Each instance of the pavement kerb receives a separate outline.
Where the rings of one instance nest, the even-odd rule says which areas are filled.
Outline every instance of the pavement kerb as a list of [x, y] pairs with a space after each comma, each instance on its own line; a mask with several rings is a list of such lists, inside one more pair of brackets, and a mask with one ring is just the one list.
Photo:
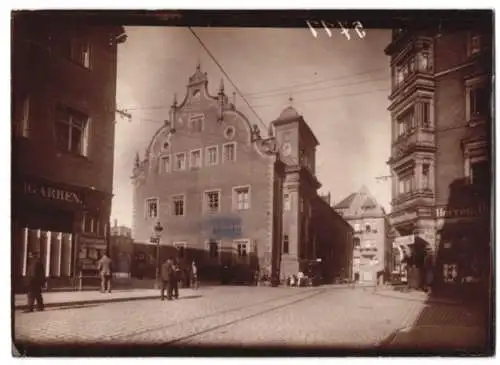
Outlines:
[[[160, 299], [160, 294], [155, 295], [149, 295], [133, 297], [108, 298], [104, 299], [97, 299], [79, 300], [73, 301], [55, 302], [45, 303], [44, 306], [46, 308], [69, 307], [75, 306], [79, 306], [93, 304], [98, 304], [111, 303], [131, 301], [156, 299]], [[28, 309], [28, 304], [20, 304], [15, 306], [15, 310], [24, 310]]]

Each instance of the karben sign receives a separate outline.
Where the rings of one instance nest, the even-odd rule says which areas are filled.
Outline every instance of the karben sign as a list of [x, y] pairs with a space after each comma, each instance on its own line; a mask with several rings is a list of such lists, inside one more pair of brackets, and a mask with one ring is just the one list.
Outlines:
[[47, 185], [28, 182], [24, 182], [24, 192], [26, 195], [37, 196], [44, 199], [50, 200], [61, 201], [65, 202], [70, 203], [82, 204], [83, 202], [81, 197], [75, 192], [70, 191], [52, 186]]

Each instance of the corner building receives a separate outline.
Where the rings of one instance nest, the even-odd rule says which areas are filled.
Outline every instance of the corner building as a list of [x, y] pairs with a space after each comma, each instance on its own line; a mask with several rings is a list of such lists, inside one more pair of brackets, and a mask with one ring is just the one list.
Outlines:
[[[318, 219], [314, 225], [312, 215], [321, 210], [323, 201], [316, 192], [320, 185], [314, 173], [316, 138], [301, 116], [291, 106], [269, 125], [269, 136], [262, 137], [258, 126], [254, 125], [227, 100], [222, 81], [216, 97], [208, 93], [208, 79], [199, 66], [189, 79], [186, 96], [179, 105], [175, 97], [168, 120], [154, 135], [142, 158], [137, 156], [133, 171], [134, 197], [133, 232], [135, 243], [149, 242], [158, 220], [164, 228], [160, 235], [160, 262], [169, 256], [176, 257], [187, 268], [194, 259], [198, 264], [201, 280], [219, 280], [222, 267], [228, 271], [233, 282], [251, 282], [257, 270], [270, 276], [276, 284], [289, 275], [297, 273], [309, 261], [321, 262], [328, 272], [335, 270], [331, 264], [333, 250], [325, 247], [339, 247], [338, 251], [351, 240], [349, 226], [332, 209], [327, 219]], [[326, 239], [319, 240], [319, 221], [327, 228]]]
[[14, 285], [26, 274], [28, 251], [38, 251], [43, 261], [50, 286], [58, 281], [69, 285], [69, 279], [83, 270], [94, 270], [97, 258], [106, 250], [106, 236], [108, 232], [112, 197], [115, 115], [117, 47], [125, 38], [124, 29], [120, 27], [88, 26], [78, 14], [71, 16], [32, 12], [15, 12], [13, 16], [12, 53], [12, 241]]
[[341, 201], [334, 205], [334, 209], [354, 228], [354, 237], [352, 277], [355, 282], [373, 283], [377, 282], [381, 284], [389, 279], [394, 265], [392, 251], [392, 244], [389, 239], [389, 233], [390, 229], [388, 220], [384, 209], [376, 200], [366, 187], [362, 186], [360, 190], [349, 195]]
[[491, 124], [492, 30], [488, 24], [476, 24], [465, 30], [439, 29], [422, 31], [417, 29], [394, 30], [392, 43], [384, 51], [390, 56], [393, 79], [390, 110], [392, 117], [392, 143], [391, 156], [388, 162], [393, 172], [391, 223], [395, 230], [394, 244], [404, 252], [410, 285], [417, 287], [425, 286], [426, 272], [433, 271], [433, 287], [453, 291], [470, 284], [485, 288], [489, 286], [491, 271], [491, 220], [490, 216], [491, 178]]

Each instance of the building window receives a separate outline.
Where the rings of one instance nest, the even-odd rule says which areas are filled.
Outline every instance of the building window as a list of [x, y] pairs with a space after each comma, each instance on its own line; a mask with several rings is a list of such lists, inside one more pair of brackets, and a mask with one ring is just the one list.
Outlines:
[[250, 188], [248, 187], [237, 187], [239, 188], [234, 188], [233, 193], [234, 191], [233, 199], [234, 205], [237, 210], [248, 210], [249, 208], [250, 196]]
[[218, 146], [212, 146], [206, 148], [206, 164], [209, 166], [217, 165], [218, 161]]
[[365, 230], [367, 233], [371, 233], [372, 229], [370, 224], [366, 223], [368, 224], [365, 224]]
[[88, 69], [91, 67], [91, 49], [90, 44], [87, 40], [72, 38], [74, 39], [66, 39], [62, 45], [62, 50], [63, 54], [71, 60]]
[[205, 192], [205, 203], [206, 211], [210, 213], [220, 212], [220, 191], [207, 191], [209, 192]]
[[154, 218], [154, 219], [158, 218], [158, 211], [159, 199], [157, 198], [150, 198], [146, 200], [146, 218]]
[[483, 87], [472, 88], [470, 91], [469, 101], [470, 105], [470, 120], [478, 117], [487, 117], [489, 114], [489, 104], [490, 96], [486, 87], [482, 86]]
[[176, 170], [180, 171], [181, 170], [185, 170], [186, 168], [186, 154], [184, 153], [179, 153], [175, 155], [175, 166]]
[[429, 102], [423, 102], [421, 103], [422, 113], [422, 127], [426, 128], [430, 128], [432, 126], [431, 117], [431, 103]]
[[359, 232], [361, 231], [360, 226], [360, 224], [359, 223], [355, 223], [354, 226], [354, 230], [355, 232]]
[[491, 184], [489, 163], [485, 160], [474, 162], [470, 164], [470, 180], [472, 184], [481, 187], [487, 187]]
[[415, 188], [415, 180], [414, 175], [412, 170], [412, 173], [408, 175], [398, 177], [399, 181], [398, 187], [399, 187], [398, 191], [399, 195], [406, 194], [412, 192]]
[[200, 168], [201, 166], [201, 150], [195, 150], [191, 152], [191, 159], [190, 164], [191, 168]]
[[430, 189], [430, 164], [423, 164], [422, 167], [422, 187], [425, 191], [426, 190]]
[[236, 143], [232, 142], [233, 143], [227, 143], [223, 145], [223, 162], [230, 161], [235, 161], [236, 159]]
[[181, 259], [185, 258], [186, 250], [187, 246], [186, 242], [174, 242], [173, 245], [176, 249], [177, 253], [177, 257]]
[[18, 94], [14, 93], [13, 96], [13, 116], [15, 127], [14, 131], [15, 135], [27, 138], [29, 135], [29, 123], [30, 101], [30, 97], [22, 92], [20, 97]]
[[289, 237], [286, 233], [283, 237], [283, 254], [289, 254]]
[[246, 258], [248, 255], [248, 241], [246, 240], [238, 240], [240, 241], [235, 241], [236, 250], [237, 252], [237, 256], [240, 258]]
[[283, 198], [284, 200], [284, 210], [286, 211], [290, 211], [291, 209], [291, 198], [290, 194], [286, 193], [285, 193]]
[[175, 196], [172, 198], [173, 202], [173, 215], [176, 216], [184, 216], [185, 212], [185, 197], [182, 195], [178, 195], [180, 196]]
[[170, 172], [170, 156], [163, 156], [161, 159], [161, 171], [162, 173], [166, 173]]
[[212, 241], [208, 243], [209, 249], [209, 257], [213, 259], [219, 257], [219, 242]]
[[399, 116], [397, 117], [398, 133], [398, 137], [411, 133], [411, 131], [415, 129], [416, 124], [415, 122], [415, 118], [414, 107], [412, 106], [409, 108]]
[[354, 247], [355, 249], [360, 247], [360, 238], [356, 237], [353, 239]]
[[55, 122], [57, 144], [60, 149], [79, 155], [87, 156], [88, 132], [88, 116], [66, 107], [58, 107], [56, 111], [56, 124]]
[[191, 132], [196, 133], [202, 132], [203, 128], [204, 115], [202, 114], [198, 114], [190, 116], [189, 124], [191, 131]]
[[433, 67], [431, 45], [430, 43], [425, 43], [427, 44], [423, 44], [422, 49], [417, 55], [418, 61], [418, 67], [419, 71], [424, 72], [428, 72], [432, 71]]

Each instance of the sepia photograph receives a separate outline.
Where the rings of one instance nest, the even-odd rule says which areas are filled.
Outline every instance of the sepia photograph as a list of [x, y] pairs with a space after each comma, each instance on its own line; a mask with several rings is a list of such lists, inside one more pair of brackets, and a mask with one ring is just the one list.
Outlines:
[[494, 57], [494, 10], [298, 10], [67, 10], [10, 9], [11, 154], [10, 249], [12, 357], [73, 357], [382, 356], [458, 356], [489, 357], [495, 355], [495, 292]]

